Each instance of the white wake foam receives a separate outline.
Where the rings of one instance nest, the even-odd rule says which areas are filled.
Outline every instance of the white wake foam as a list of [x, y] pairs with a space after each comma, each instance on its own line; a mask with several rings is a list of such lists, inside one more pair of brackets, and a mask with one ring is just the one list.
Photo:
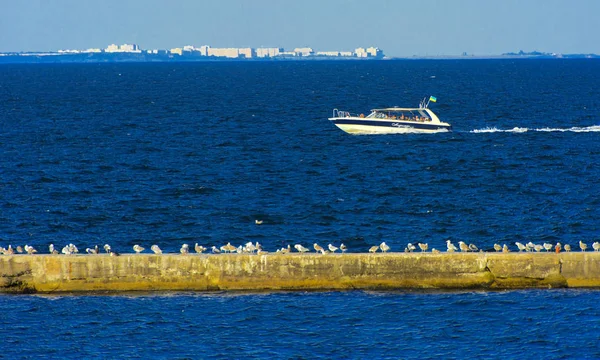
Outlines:
[[524, 133], [529, 131], [544, 132], [600, 132], [600, 125], [593, 125], [595, 126], [583, 127], [559, 128], [536, 128], [532, 129], [526, 128], [516, 127], [512, 129], [499, 129], [495, 127], [471, 130], [470, 133], [495, 133], [499, 132], [514, 133]]

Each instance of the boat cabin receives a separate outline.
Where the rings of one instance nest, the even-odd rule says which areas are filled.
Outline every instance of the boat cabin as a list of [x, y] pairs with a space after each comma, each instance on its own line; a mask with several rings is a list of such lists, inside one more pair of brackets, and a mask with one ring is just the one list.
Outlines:
[[384, 109], [375, 109], [371, 110], [372, 112], [365, 118], [372, 118], [392, 120], [408, 121], [423, 122], [428, 122], [432, 121], [432, 120], [428, 113], [424, 109], [410, 108], [386, 108]]

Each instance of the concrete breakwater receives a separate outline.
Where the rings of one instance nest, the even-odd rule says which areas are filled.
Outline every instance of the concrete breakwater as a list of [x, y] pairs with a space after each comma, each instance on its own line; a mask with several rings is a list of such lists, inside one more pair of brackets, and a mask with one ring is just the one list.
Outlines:
[[0, 255], [0, 292], [11, 293], [101, 291], [175, 291], [186, 290], [201, 291], [234, 290], [262, 291], [269, 290], [424, 289], [500, 289], [586, 287], [600, 287], [600, 253], [587, 252], [567, 253], [478, 253], [388, 253], [366, 254], [362, 253], [336, 254], [240, 254], [194, 255], [165, 254], [161, 255], [137, 254], [125, 254], [120, 256], [98, 255]]

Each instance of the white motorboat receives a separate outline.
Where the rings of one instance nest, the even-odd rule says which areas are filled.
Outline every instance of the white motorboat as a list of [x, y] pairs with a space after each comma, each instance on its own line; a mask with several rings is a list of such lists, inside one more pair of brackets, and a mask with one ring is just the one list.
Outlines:
[[426, 98], [420, 103], [418, 108], [403, 108], [395, 107], [378, 109], [374, 109], [366, 116], [363, 114], [358, 115], [336, 109], [333, 110], [333, 115], [329, 120], [333, 122], [337, 127], [350, 134], [386, 134], [409, 133], [425, 133], [446, 132], [452, 130], [452, 126], [448, 123], [442, 122], [432, 110], [428, 108], [430, 102], [436, 102], [436, 98], [432, 96], [427, 100]]

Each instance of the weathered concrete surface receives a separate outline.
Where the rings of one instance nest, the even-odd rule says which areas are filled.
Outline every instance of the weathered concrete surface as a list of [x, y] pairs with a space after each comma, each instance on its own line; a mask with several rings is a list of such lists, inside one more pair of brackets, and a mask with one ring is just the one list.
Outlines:
[[342, 289], [492, 289], [570, 287], [600, 287], [600, 253], [579, 253], [455, 253], [319, 254], [277, 254], [255, 255], [242, 254], [194, 255], [165, 254], [161, 255], [139, 254], [127, 254], [116, 257], [105, 255], [20, 255], [0, 256], [0, 292], [30, 292], [191, 290], [200, 291], [223, 290], [319, 290]]

